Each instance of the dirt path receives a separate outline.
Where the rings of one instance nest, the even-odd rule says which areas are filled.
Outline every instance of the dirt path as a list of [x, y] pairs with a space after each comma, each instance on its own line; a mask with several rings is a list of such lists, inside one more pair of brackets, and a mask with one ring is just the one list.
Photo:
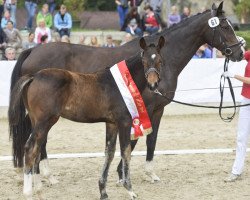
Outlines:
[[[230, 199], [235, 200], [250, 200], [250, 165], [249, 152], [242, 180], [235, 183], [224, 183], [223, 180], [227, 175], [230, 170], [234, 157], [233, 153], [228, 154], [207, 154], [185, 155], [175, 155], [155, 156], [155, 170], [157, 174], [161, 179], [161, 182], [154, 184], [150, 183], [143, 170], [145, 160], [145, 156], [133, 156], [131, 164], [131, 175], [134, 191], [139, 195], [138, 200], [167, 200], [180, 199], [191, 200], [195, 199], [214, 200], [226, 200]], [[237, 119], [230, 123], [225, 123], [221, 121], [217, 115], [189, 115], [187, 116], [165, 116], [162, 121], [160, 128], [157, 144], [157, 150], [231, 148], [235, 148], [235, 142]], [[99, 199], [98, 181], [104, 160], [104, 158], [79, 158], [75, 159], [59, 159], [49, 160], [53, 173], [60, 182], [56, 185], [50, 186], [44, 179], [44, 193], [45, 199], [75, 200], [78, 199], [95, 200]], [[85, 124], [75, 123], [62, 119], [53, 128], [49, 133], [48, 146], [48, 153], [71, 153], [94, 152], [103, 152], [105, 139], [104, 124]], [[8, 161], [0, 161], [0, 200], [10, 200], [23, 199], [22, 194], [22, 178], [17, 175], [12, 166], [12, 162]], [[117, 156], [112, 163], [109, 175], [107, 190], [110, 199], [128, 199], [125, 189], [121, 187], [116, 187], [117, 176], [116, 173], [116, 167], [119, 161]], [[0, 125], [2, 134], [0, 144], [0, 156], [7, 155], [11, 155], [11, 145], [8, 139], [8, 131], [7, 120], [0, 120]], [[141, 138], [138, 144], [135, 151], [146, 151], [145, 138]]]

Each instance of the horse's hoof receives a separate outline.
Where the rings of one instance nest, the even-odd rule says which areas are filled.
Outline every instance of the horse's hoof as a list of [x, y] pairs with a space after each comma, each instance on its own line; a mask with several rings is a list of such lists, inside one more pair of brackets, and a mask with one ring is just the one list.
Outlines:
[[135, 200], [138, 196], [132, 191], [128, 191], [129, 195], [131, 200]]
[[153, 172], [146, 172], [146, 175], [150, 177], [151, 181], [149, 182], [153, 183], [161, 181], [160, 180], [160, 178]]
[[100, 200], [108, 200], [108, 195], [106, 194], [102, 194], [100, 198]]
[[117, 187], [123, 187], [123, 180], [121, 179], [117, 181], [116, 184]]
[[51, 174], [48, 178], [49, 181], [51, 185], [54, 185], [60, 182], [52, 175]]

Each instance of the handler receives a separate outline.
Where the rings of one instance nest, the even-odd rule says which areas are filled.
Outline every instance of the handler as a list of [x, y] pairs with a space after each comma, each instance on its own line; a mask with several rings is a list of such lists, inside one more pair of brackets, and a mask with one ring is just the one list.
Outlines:
[[[240, 107], [238, 125], [237, 140], [236, 157], [233, 165], [231, 174], [223, 181], [227, 182], [232, 182], [238, 180], [243, 171], [244, 163], [246, 155], [247, 145], [250, 133], [250, 106], [246, 106], [244, 107]], [[243, 76], [237, 75], [231, 72], [227, 71], [222, 74], [225, 77], [235, 78], [236, 79], [244, 83], [243, 84], [241, 95], [243, 96], [243, 98], [241, 102], [242, 105], [246, 104], [250, 104], [250, 51], [246, 51], [244, 55], [245, 58], [248, 63], [247, 64], [245, 70], [245, 75]]]

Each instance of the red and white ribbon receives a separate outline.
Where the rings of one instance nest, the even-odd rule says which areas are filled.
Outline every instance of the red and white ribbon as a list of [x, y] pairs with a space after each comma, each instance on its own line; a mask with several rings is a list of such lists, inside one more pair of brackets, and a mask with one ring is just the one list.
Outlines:
[[150, 120], [143, 100], [139, 91], [126, 65], [125, 61], [121, 61], [110, 68], [111, 73], [118, 87], [120, 92], [133, 120], [131, 130], [131, 140], [135, 140], [139, 138], [138, 137], [150, 134], [152, 132], [152, 128]]

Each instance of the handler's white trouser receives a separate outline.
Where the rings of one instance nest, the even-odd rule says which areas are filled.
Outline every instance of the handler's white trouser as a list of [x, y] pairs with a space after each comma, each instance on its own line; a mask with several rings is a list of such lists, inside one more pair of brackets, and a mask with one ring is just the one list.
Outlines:
[[[232, 168], [232, 173], [238, 175], [239, 175], [242, 173], [244, 165], [244, 163], [246, 155], [247, 145], [250, 133], [250, 106], [246, 106], [244, 107], [240, 107], [238, 124], [237, 141], [236, 153], [236, 157]], [[242, 106], [244, 104], [250, 104], [250, 99], [244, 97], [242, 101], [241, 102]]]

